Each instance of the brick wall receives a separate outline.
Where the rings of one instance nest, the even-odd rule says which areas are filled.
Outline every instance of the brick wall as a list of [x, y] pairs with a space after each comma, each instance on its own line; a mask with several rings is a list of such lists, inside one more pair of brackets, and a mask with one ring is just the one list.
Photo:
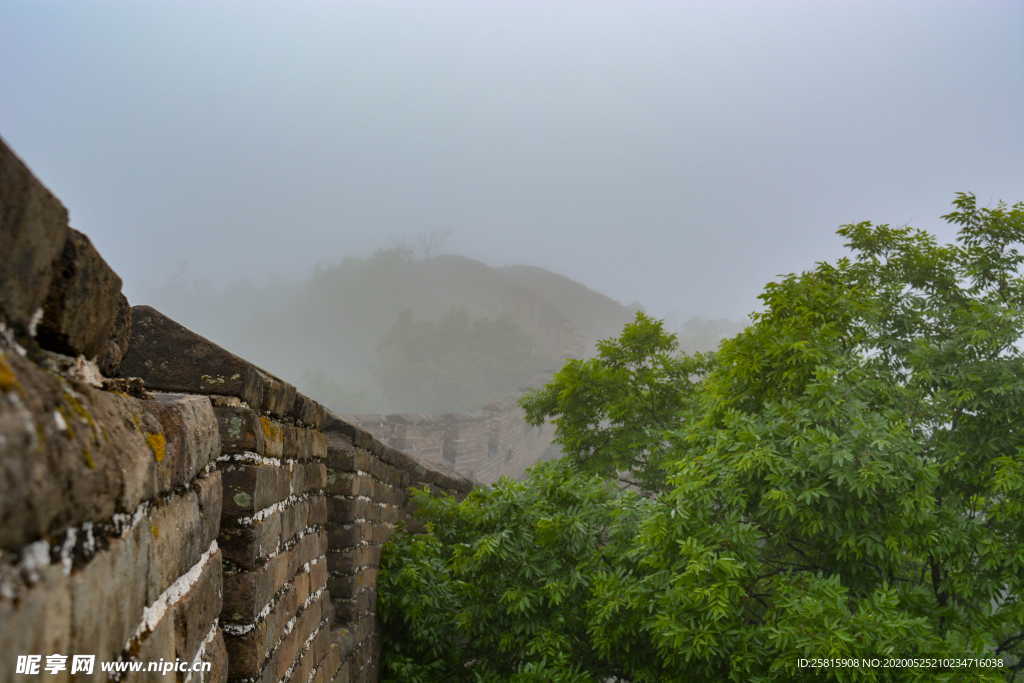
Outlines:
[[[377, 676], [376, 581], [381, 547], [400, 520], [408, 520], [407, 491], [412, 486], [428, 486], [439, 492], [465, 495], [473, 484], [442, 465], [426, 465], [378, 441], [366, 431], [335, 416], [282, 380], [234, 355], [146, 306], [128, 308], [119, 279], [85, 237], [68, 226], [67, 211], [0, 141], [0, 332], [0, 682], [24, 679], [14, 673], [18, 656], [92, 654], [99, 660], [210, 662], [211, 673], [177, 676], [177, 680], [232, 681], [375, 681]], [[175, 680], [150, 673], [136, 673], [122, 680]], [[108, 680], [99, 670], [74, 680]], [[50, 679], [68, 680], [67, 669]]]
[[522, 409], [514, 399], [492, 403], [473, 414], [449, 414], [438, 416], [418, 414], [358, 414], [345, 417], [388, 445], [411, 455], [421, 462], [448, 468], [479, 483], [492, 483], [502, 476], [519, 478], [529, 466], [561, 455], [554, 443], [554, 428], [550, 424], [534, 427], [525, 422]]

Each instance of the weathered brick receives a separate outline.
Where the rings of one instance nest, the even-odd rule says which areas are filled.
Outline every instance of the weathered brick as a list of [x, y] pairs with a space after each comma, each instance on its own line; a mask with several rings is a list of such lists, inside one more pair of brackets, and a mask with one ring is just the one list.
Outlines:
[[191, 393], [224, 395], [237, 397], [259, 412], [281, 417], [295, 418], [298, 414], [303, 422], [316, 427], [323, 418], [323, 408], [307, 397], [300, 398], [293, 386], [184, 327], [149, 306], [132, 307], [132, 334], [129, 348], [118, 369], [120, 376], [137, 376], [143, 378], [147, 386], [153, 389]]
[[316, 462], [277, 466], [242, 462], [221, 463], [224, 486], [224, 501], [223, 512], [226, 523], [237, 517], [249, 517], [254, 513], [286, 499], [291, 496], [321, 489], [326, 483], [326, 472], [323, 464]]
[[[211, 627], [220, 614], [222, 601], [222, 564], [220, 552], [216, 552], [209, 559], [199, 580], [192, 585], [187, 595], [174, 605], [173, 616], [175, 652], [178, 659], [190, 661], [194, 660]], [[172, 621], [169, 614], [165, 621]]]
[[379, 570], [375, 567], [364, 567], [349, 575], [335, 575], [328, 577], [328, 586], [332, 596], [347, 599], [351, 599], [367, 589], [373, 589], [376, 585]]
[[[345, 598], [334, 595], [332, 587], [332, 599], [335, 606], [339, 621], [343, 623], [351, 623], [357, 621], [370, 611], [372, 605], [375, 605], [376, 600], [375, 591], [363, 591], [359, 593], [354, 597], [350, 599]], [[334, 577], [331, 577], [328, 581], [329, 588], [331, 588]]]
[[347, 524], [359, 519], [365, 519], [369, 508], [373, 505], [372, 501], [346, 497], [333, 496], [328, 499], [328, 508], [332, 526], [339, 526]]
[[[207, 643], [202, 661], [212, 663], [211, 671], [203, 676], [201, 679], [204, 683], [223, 683], [228, 679], [229, 665], [228, 658], [222, 633], [219, 628], [211, 641]], [[196, 680], [194, 675], [192, 680]]]
[[315, 428], [319, 428], [328, 420], [328, 412], [322, 405], [306, 396], [297, 393], [290, 411], [288, 415], [305, 425]]
[[222, 528], [218, 541], [226, 558], [239, 567], [246, 569], [252, 569], [269, 555], [277, 550], [283, 539], [281, 531], [281, 513], [275, 513], [262, 520], [245, 527], [229, 526]]
[[332, 551], [328, 556], [328, 568], [331, 573], [351, 573], [356, 569], [366, 566], [379, 566], [380, 558], [382, 550], [381, 546], [368, 545], [353, 548], [335, 549], [332, 545]]
[[280, 589], [290, 580], [289, 567], [289, 555], [295, 551], [294, 547], [272, 558], [258, 568], [227, 575], [224, 579], [224, 604], [221, 619], [226, 623], [253, 623], [263, 608]]
[[328, 529], [328, 540], [331, 548], [342, 548], [358, 546], [361, 542], [370, 540], [371, 536], [371, 524], [365, 522], [354, 522], [344, 525], [331, 525]]
[[36, 539], [57, 534], [68, 526], [80, 526], [83, 522], [109, 519], [117, 511], [130, 511], [159, 492], [156, 469], [165, 439], [158, 419], [144, 409], [142, 402], [65, 380], [35, 366], [20, 356], [0, 352], [0, 363], [8, 379], [0, 389], [0, 477], [0, 548], [13, 551]]
[[13, 676], [15, 655], [35, 653], [44, 654], [69, 652], [71, 637], [71, 605], [72, 595], [68, 581], [58, 566], [50, 566], [42, 571], [42, 580], [23, 594], [18, 602], [0, 598], [0, 663], [3, 667], [0, 677]]
[[296, 664], [306, 640], [316, 629], [319, 625], [321, 615], [320, 600], [314, 602], [300, 614], [292, 631], [282, 639], [267, 664], [264, 674], [269, 670], [273, 672], [273, 680], [282, 680], [292, 666]]
[[[151, 602], [150, 595], [154, 591], [149, 581], [150, 544], [154, 540], [148, 525], [139, 524], [123, 537], [111, 539], [107, 548], [99, 552], [84, 566], [70, 576], [71, 652], [96, 654], [97, 659], [115, 659], [134, 632], [142, 618], [144, 608]], [[104, 680], [98, 674], [94, 680]]]
[[0, 251], [4, 256], [0, 261], [0, 318], [26, 336], [30, 323], [36, 311], [42, 307], [54, 277], [54, 269], [67, 238], [68, 214], [61, 202], [42, 184], [4, 142], [0, 139]]
[[282, 552], [256, 568], [239, 572], [225, 576], [224, 601], [222, 620], [226, 623], [248, 624], [254, 622], [260, 612], [280, 589], [286, 585], [307, 563], [323, 554], [326, 541], [321, 534], [307, 534], [287, 551]]
[[[149, 583], [148, 601], [152, 601], [181, 575], [188, 571], [203, 555], [216, 537], [219, 527], [219, 516], [204, 514], [200, 504], [200, 493], [190, 490], [180, 496], [176, 496], [152, 510], [148, 518], [142, 524], [150, 534], [148, 567]], [[220, 480], [215, 473], [196, 484], [212, 504]]]
[[284, 627], [294, 615], [301, 604], [298, 600], [295, 586], [289, 585], [273, 606], [272, 610], [248, 632], [240, 635], [226, 634], [225, 641], [231, 663], [233, 675], [237, 677], [254, 676], [259, 674], [268, 655], [281, 638]]
[[290, 557], [290, 565], [293, 575], [303, 568], [308, 563], [323, 556], [327, 552], [328, 542], [326, 533], [320, 530], [319, 532], [307, 534], [296, 544]]
[[327, 444], [325, 436], [317, 430], [308, 428], [285, 425], [283, 436], [284, 440], [283, 451], [285, 457], [302, 460], [326, 458], [327, 453]]
[[[152, 632], [147, 633], [135, 647], [130, 660], [145, 663], [166, 660], [172, 661], [176, 659], [175, 638], [175, 626], [173, 618], [164, 618], [155, 627]], [[127, 682], [142, 683], [147, 681], [158, 680], [164, 677], [154, 672], [135, 672], [126, 674], [123, 679]], [[109, 680], [109, 674], [104, 675], [99, 670], [98, 664], [94, 670], [94, 674], [91, 680], [102, 681]], [[101, 661], [99, 656], [96, 661]]]
[[212, 406], [207, 398], [189, 395], [156, 393], [151, 400], [143, 401], [141, 405], [158, 419], [164, 440], [162, 444], [157, 444], [160, 456], [155, 465], [159, 491], [168, 490], [191, 480], [220, 454], [220, 443], [219, 432]]
[[127, 348], [131, 328], [127, 301], [121, 293], [121, 279], [109, 266], [84, 234], [69, 228], [57, 261], [53, 265], [52, 277], [43, 307], [43, 316], [38, 328], [37, 340], [43, 348], [71, 356], [83, 355], [88, 358], [102, 357], [101, 370], [110, 375], [119, 363]]
[[272, 458], [281, 457], [284, 451], [284, 431], [281, 424], [248, 408], [232, 406], [216, 406], [214, 410], [218, 425], [222, 451], [229, 454], [249, 452]]

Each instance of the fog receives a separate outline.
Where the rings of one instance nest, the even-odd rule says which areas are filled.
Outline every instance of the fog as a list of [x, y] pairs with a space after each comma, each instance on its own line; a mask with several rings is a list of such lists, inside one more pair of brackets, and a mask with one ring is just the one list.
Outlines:
[[613, 299], [670, 318], [740, 319], [754, 308], [764, 282], [842, 254], [835, 227], [858, 220], [918, 225], [952, 237], [939, 219], [956, 191], [974, 191], [982, 202], [1023, 200], [1024, 6], [1018, 2], [551, 2], [115, 2], [8, 0], [0, 9], [0, 133], [70, 209], [73, 225], [88, 234], [122, 277], [131, 301], [176, 307], [172, 314], [191, 325], [224, 318], [205, 308], [204, 294], [237, 285], [273, 291], [278, 282], [301, 288], [314, 271], [404, 244], [424, 256], [455, 252], [494, 266], [527, 264], [565, 275]]

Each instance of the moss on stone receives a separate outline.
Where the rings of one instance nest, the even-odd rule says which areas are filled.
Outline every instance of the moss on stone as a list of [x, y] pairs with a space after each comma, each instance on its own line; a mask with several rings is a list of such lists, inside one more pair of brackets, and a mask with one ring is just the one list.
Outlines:
[[96, 422], [89, 411], [74, 395], [69, 392], [64, 392], [64, 400], [71, 409], [80, 419], [88, 424], [95, 432], [97, 429]]
[[74, 440], [76, 438], [76, 434], [71, 417], [63, 405], [58, 405], [56, 409], [59, 413], [64, 423], [64, 431], [70, 439]]

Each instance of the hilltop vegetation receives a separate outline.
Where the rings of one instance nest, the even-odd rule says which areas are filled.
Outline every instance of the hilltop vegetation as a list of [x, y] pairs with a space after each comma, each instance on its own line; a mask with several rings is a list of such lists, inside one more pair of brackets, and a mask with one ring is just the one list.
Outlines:
[[393, 248], [319, 269], [302, 282], [275, 281], [262, 286], [242, 281], [221, 289], [206, 283], [168, 287], [154, 293], [155, 304], [207, 336], [279, 374], [338, 412], [416, 412], [437, 413], [474, 410], [489, 402], [518, 395], [525, 387], [540, 385], [568, 356], [581, 354], [596, 338], [613, 333], [630, 318], [632, 311], [613, 300], [567, 278], [534, 267], [495, 268], [469, 258], [454, 255], [418, 256], [409, 248]]
[[[204, 282], [163, 287], [152, 293], [151, 303], [202, 334], [279, 375], [339, 413], [422, 412], [432, 414], [473, 411], [490, 402], [517, 396], [526, 388], [542, 385], [566, 358], [583, 356], [596, 340], [616, 333], [636, 311], [561, 275], [533, 266], [492, 267], [467, 257], [453, 255], [419, 256], [409, 248], [393, 248], [318, 269], [305, 281], [236, 282], [223, 288]], [[707, 346], [721, 338], [721, 328], [695, 318], [686, 323], [696, 346]]]
[[[940, 244], [925, 231], [862, 223], [840, 228], [852, 255], [767, 285], [751, 324], [710, 355], [684, 355], [660, 322], [640, 314], [590, 360], [568, 362], [545, 387], [523, 398], [529, 420], [553, 419], [565, 458], [532, 468], [526, 480], [477, 489], [462, 502], [419, 496], [426, 533], [396, 535], [385, 554], [379, 588], [387, 681], [603, 681], [1005, 680], [1024, 671], [1024, 292], [1024, 204], [981, 209], [972, 195], [959, 195], [946, 220], [960, 228], [956, 243]], [[919, 663], [888, 668], [864, 664], [862, 658], [916, 658]], [[849, 662], [801, 668], [800, 659]]]

